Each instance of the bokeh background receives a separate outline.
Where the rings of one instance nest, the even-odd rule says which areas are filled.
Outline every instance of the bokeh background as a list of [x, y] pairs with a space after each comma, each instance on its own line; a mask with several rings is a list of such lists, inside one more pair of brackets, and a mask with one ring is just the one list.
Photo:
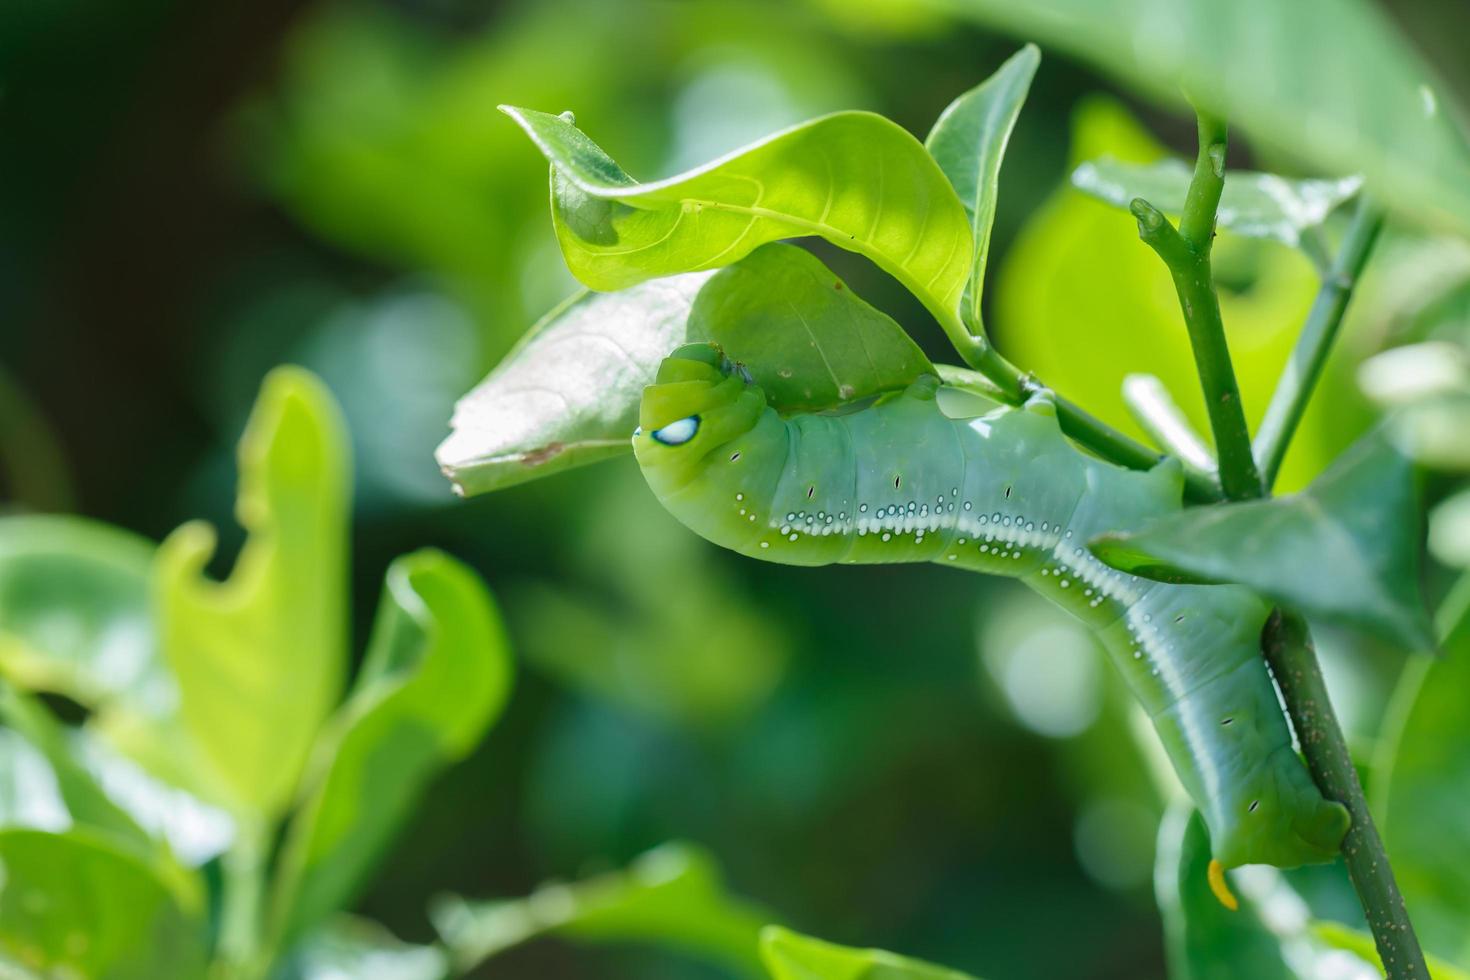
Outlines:
[[[233, 446], [265, 371], [291, 361], [320, 373], [346, 408], [356, 453], [355, 598], [360, 641], [390, 557], [432, 543], [473, 563], [503, 602], [522, 669], [510, 709], [477, 753], [438, 782], [360, 908], [409, 940], [431, 937], [423, 909], [436, 892], [516, 897], [544, 881], [613, 868], [667, 839], [695, 840], [715, 853], [733, 888], [795, 928], [839, 942], [886, 947], [992, 977], [1162, 976], [1163, 953], [1151, 879], [1161, 797], [1119, 681], [1086, 635], [1018, 586], [930, 567], [795, 569], [746, 562], [690, 536], [654, 503], [629, 458], [474, 500], [456, 500], [432, 461], [455, 399], [480, 379], [536, 317], [572, 290], [548, 222], [544, 162], [495, 104], [575, 111], [579, 124], [640, 178], [674, 173], [800, 119], [840, 108], [872, 108], [922, 135], [948, 101], [989, 74], [1019, 43], [898, 2], [686, 0], [356, 0], [187, 3], [176, 0], [15, 0], [0, 17], [0, 487], [7, 507], [82, 512], [158, 539], [189, 517], [208, 517], [225, 531], [221, 570], [232, 556]], [[1107, 152], [1133, 160], [1192, 151], [1193, 125], [1047, 50], [1002, 171], [988, 316], [1001, 348], [1075, 399], [1126, 426], [1117, 383], [1129, 369], [1160, 373], [1189, 401], [1188, 356], [1170, 283], [1126, 216], [1065, 187], [1069, 164]], [[1259, 414], [1316, 286], [1310, 263], [1284, 246], [1222, 238], [1219, 266], [1247, 405]], [[1374, 417], [1355, 377], [1360, 359], [1428, 320], [1465, 322], [1464, 288], [1432, 310], [1406, 310], [1386, 271], [1354, 310], [1343, 348], [1289, 464], [1285, 483], [1299, 487]], [[668, 952], [538, 941], [487, 963], [483, 977], [708, 977], [717, 972]], [[1341, 713], [1365, 752], [1402, 660], [1331, 634], [1323, 638]], [[1386, 8], [1464, 102], [1470, 102], [1470, 67], [1460, 49], [1470, 18], [1455, 0], [1398, 0]], [[900, 319], [939, 360], [943, 338], [902, 288], [856, 257], [813, 245], [860, 294]], [[1290, 168], [1237, 141], [1231, 165]], [[1446, 282], [1470, 278], [1470, 253], [1450, 251]]]

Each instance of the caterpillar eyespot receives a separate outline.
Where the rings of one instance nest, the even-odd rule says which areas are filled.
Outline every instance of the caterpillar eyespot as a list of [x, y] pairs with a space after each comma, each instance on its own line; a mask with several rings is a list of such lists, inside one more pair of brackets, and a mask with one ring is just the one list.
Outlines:
[[[1162, 584], [1119, 573], [1100, 562], [1081, 544], [1102, 532], [1129, 527], [1181, 507], [1182, 475], [1177, 465], [1144, 473], [1125, 470], [1080, 453], [1065, 440], [1054, 413], [1001, 408], [978, 418], [951, 419], [939, 409], [932, 378], [852, 412], [780, 415], [752, 382], [726, 383], [734, 369], [702, 350], [685, 347], [664, 362], [675, 383], [645, 389], [663, 414], [689, 413], [634, 446], [645, 479], [664, 506], [688, 527], [714, 543], [762, 560], [798, 565], [932, 561], [972, 571], [1018, 578], [1093, 628], [1147, 712], [1180, 778], [1210, 828], [1213, 855], [1223, 868], [1258, 862], [1286, 867], [1332, 860], [1348, 827], [1347, 810], [1322, 797], [1296, 753], [1258, 644], [1270, 607], [1242, 587]], [[681, 451], [702, 424], [717, 434]], [[743, 511], [737, 515], [727, 502], [738, 493]]]
[[667, 446], [678, 446], [688, 442], [696, 435], [700, 424], [700, 417], [696, 415], [691, 415], [668, 424], [649, 433], [652, 439]]

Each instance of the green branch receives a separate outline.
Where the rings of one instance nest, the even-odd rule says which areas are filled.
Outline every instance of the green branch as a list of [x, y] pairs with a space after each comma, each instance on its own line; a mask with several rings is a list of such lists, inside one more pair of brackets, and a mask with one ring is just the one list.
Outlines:
[[1214, 479], [1218, 465], [1204, 442], [1197, 434], [1161, 380], [1155, 374], [1133, 373], [1124, 378], [1122, 389], [1124, 402], [1140, 426], [1156, 444], [1179, 459], [1185, 466], [1194, 468]]
[[1358, 776], [1333, 709], [1306, 624], [1298, 614], [1277, 609], [1263, 633], [1263, 651], [1290, 712], [1295, 732], [1311, 772], [1322, 794], [1347, 806], [1352, 822], [1343, 843], [1343, 857], [1389, 980], [1428, 980], [1429, 974], [1381, 838], [1368, 808]]
[[1329, 268], [1271, 400], [1255, 440], [1254, 454], [1267, 490], [1273, 486], [1291, 441], [1302, 418], [1338, 333], [1348, 303], [1383, 225], [1383, 211], [1365, 194], [1360, 199], [1340, 250]]

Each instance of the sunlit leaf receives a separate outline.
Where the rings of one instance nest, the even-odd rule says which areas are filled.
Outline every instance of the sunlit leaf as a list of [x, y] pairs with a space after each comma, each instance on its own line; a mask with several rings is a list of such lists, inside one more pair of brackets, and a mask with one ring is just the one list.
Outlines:
[[1360, 628], [1412, 650], [1432, 649], [1433, 641], [1419, 588], [1420, 528], [1413, 466], [1377, 431], [1361, 440], [1307, 490], [1292, 497], [1188, 509], [1152, 522], [1135, 532], [1105, 535], [1092, 543], [1093, 552], [1114, 567], [1166, 581], [1242, 584], [1311, 616]]
[[756, 950], [760, 930], [771, 918], [759, 909], [727, 894], [712, 856], [693, 845], [672, 842], [639, 857], [628, 869], [570, 884], [547, 884], [524, 899], [473, 903], [457, 896], [442, 897], [431, 909], [431, 919], [459, 970], [467, 971], [489, 957], [528, 940], [547, 934], [588, 942], [650, 942], [717, 963], [745, 978], [762, 976]]
[[970, 975], [881, 950], [846, 947], [808, 937], [772, 924], [762, 931], [760, 939], [761, 956], [773, 980], [974, 980]]
[[963, 313], [970, 328], [983, 334], [981, 303], [992, 228], [998, 194], [998, 177], [1006, 147], [1040, 61], [1039, 49], [1029, 43], [1004, 63], [991, 77], [950, 104], [939, 117], [924, 144], [950, 181], [969, 216], [975, 251], [963, 301]]
[[1207, 828], [1189, 803], [1181, 801], [1171, 808], [1160, 827], [1154, 887], [1164, 923], [1166, 956], [1171, 980], [1233, 980], [1246, 977], [1259, 980], [1331, 977], [1341, 980], [1377, 980], [1379, 972], [1362, 957], [1333, 949], [1312, 933], [1309, 907], [1277, 869], [1257, 865], [1232, 872], [1226, 884], [1239, 908], [1227, 909], [1211, 888], [1208, 877], [1211, 851]]
[[510, 688], [511, 662], [499, 615], [485, 587], [468, 567], [439, 552], [426, 549], [395, 561], [390, 567], [372, 641], [354, 692], [323, 736], [314, 756], [311, 791], [292, 823], [283, 852], [276, 896], [277, 931], [289, 941], [353, 897], [416, 805], [427, 783], [450, 763], [470, 752], [503, 706]]
[[563, 253], [574, 275], [594, 289], [619, 289], [655, 276], [727, 266], [765, 241], [816, 234], [839, 246], [865, 255], [907, 287], [943, 323], [953, 323], [971, 267], [972, 241], [964, 208], [933, 159], [909, 133], [881, 116], [862, 112], [837, 113], [795, 126], [697, 169], [654, 183], [638, 184], [565, 116], [505, 107], [553, 165], [553, 217]]
[[543, 317], [485, 380], [457, 403], [451, 424], [454, 432], [439, 446], [435, 456], [459, 493], [469, 495], [499, 489], [629, 452], [642, 389], [652, 381], [662, 358], [690, 338], [688, 319], [695, 295], [710, 275], [691, 274], [650, 281], [616, 293], [581, 293]]
[[192, 742], [228, 792], [232, 808], [278, 814], [290, 799], [318, 729], [339, 696], [346, 655], [346, 575], [350, 485], [345, 433], [330, 395], [315, 377], [299, 369], [281, 368], [267, 378], [239, 448], [240, 483], [236, 515], [249, 534], [230, 578], [221, 584], [203, 575], [214, 548], [214, 531], [198, 522], [185, 525], [168, 538], [159, 550], [155, 583], [163, 648], [178, 681], [182, 719]]
[[[1303, 233], [1321, 225], [1335, 208], [1358, 193], [1362, 181], [1355, 176], [1334, 180], [1291, 180], [1273, 174], [1231, 170], [1226, 173], [1225, 185], [1217, 213], [1219, 226], [1245, 236], [1274, 239], [1290, 246], [1301, 246]], [[1083, 163], [1072, 172], [1071, 181], [1078, 189], [1126, 211], [1133, 199], [1141, 197], [1168, 214], [1177, 215], [1182, 211], [1192, 176], [1192, 168], [1176, 158], [1145, 165], [1121, 162], [1107, 157]]]
[[0, 830], [0, 866], [4, 872], [4, 888], [0, 890], [0, 957], [41, 976], [107, 977], [111, 980], [190, 980], [204, 976], [206, 931], [198, 896], [183, 896], [139, 858], [99, 838], [94, 831], [78, 829], [56, 834], [27, 829]]
[[[1166, 267], [1138, 237], [1134, 219], [1064, 183], [1029, 220], [1003, 258], [994, 287], [991, 326], [997, 345], [1013, 362], [1115, 426], [1140, 439], [1146, 439], [1120, 395], [1125, 377], [1138, 372], [1158, 376], [1197, 432], [1209, 434], [1209, 422], [1174, 287]], [[1214, 244], [1216, 278], [1231, 285], [1221, 290], [1220, 301], [1247, 422], [1258, 425], [1319, 285], [1312, 265], [1301, 253], [1273, 241], [1246, 239], [1224, 230]], [[1371, 423], [1372, 418], [1352, 379], [1360, 333], [1350, 318], [1288, 453], [1279, 485], [1283, 492], [1302, 488]], [[1092, 95], [1074, 113], [1072, 165], [1105, 156], [1146, 166], [1162, 158], [1165, 151], [1120, 104]]]
[[742, 364], [779, 408], [794, 410], [830, 409], [877, 392], [900, 389], [934, 367], [894, 321], [859, 298], [817, 258], [795, 246], [769, 244], [716, 274], [696, 273], [649, 281], [616, 293], [583, 293], [543, 319], [486, 380], [459, 402], [452, 422], [455, 431], [437, 450], [440, 464], [462, 494], [498, 489], [629, 452], [640, 399], [666, 354], [687, 341], [713, 341]]
[[815, 256], [796, 246], [773, 244], [757, 250], [738, 263], [717, 273], [698, 293], [691, 316], [691, 336], [716, 342], [730, 358], [741, 362], [775, 407], [782, 411], [810, 412], [832, 409], [879, 392], [901, 390], [922, 375], [935, 373], [934, 367], [913, 340], [893, 320], [858, 297]]
[[346, 980], [350, 978], [370, 978], [374, 980], [440, 980], [450, 974], [446, 953], [437, 947], [404, 943], [378, 924], [368, 919], [339, 915], [315, 930], [296, 946], [282, 968], [277, 971], [277, 980]]
[[1179, 104], [1182, 94], [1242, 129], [1257, 144], [1311, 162], [1328, 174], [1364, 173], [1371, 189], [1397, 207], [1429, 221], [1470, 231], [1470, 149], [1452, 121], [1461, 116], [1454, 106], [1440, 105], [1450, 97], [1383, 10], [1369, 0], [1241, 0], [1123, 0], [1103, 5], [1092, 0], [930, 0], [977, 20], [1077, 54], [1156, 96]]
[[[1324, 943], [1334, 948], [1349, 951], [1377, 968], [1382, 969], [1380, 958], [1372, 934], [1351, 928], [1336, 922], [1325, 921], [1314, 923], [1312, 929], [1314, 935]], [[1452, 965], [1438, 958], [1426, 954], [1426, 961], [1432, 980], [1470, 980], [1470, 971]]]
[[1443, 654], [1439, 659], [1415, 658], [1405, 670], [1384, 726], [1383, 747], [1373, 785], [1375, 811], [1382, 816], [1382, 834], [1417, 930], [1431, 950], [1457, 962], [1470, 963], [1470, 822], [1465, 819], [1466, 800], [1470, 798], [1470, 717], [1466, 710], [1466, 694], [1470, 689], [1470, 577], [1466, 577], [1443, 603], [1436, 616]]
[[14, 684], [32, 690], [58, 692], [91, 707], [113, 698], [124, 698], [143, 709], [156, 710], [166, 707], [173, 697], [172, 683], [159, 655], [149, 604], [148, 581], [155, 547], [149, 541], [109, 526], [72, 516], [21, 516], [0, 518], [0, 671]]
[[1429, 546], [1435, 557], [1444, 564], [1456, 567], [1470, 568], [1470, 490], [1463, 490], [1440, 502], [1430, 514], [1429, 527]]

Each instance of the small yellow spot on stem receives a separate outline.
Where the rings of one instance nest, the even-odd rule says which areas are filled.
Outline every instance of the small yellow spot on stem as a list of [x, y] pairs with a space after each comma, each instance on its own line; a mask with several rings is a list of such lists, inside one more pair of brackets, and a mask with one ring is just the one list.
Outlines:
[[1210, 888], [1217, 899], [1224, 907], [1232, 911], [1237, 911], [1239, 907], [1238, 900], [1230, 890], [1226, 880], [1223, 865], [1217, 860], [1212, 859], [1208, 865], [1207, 877]]

